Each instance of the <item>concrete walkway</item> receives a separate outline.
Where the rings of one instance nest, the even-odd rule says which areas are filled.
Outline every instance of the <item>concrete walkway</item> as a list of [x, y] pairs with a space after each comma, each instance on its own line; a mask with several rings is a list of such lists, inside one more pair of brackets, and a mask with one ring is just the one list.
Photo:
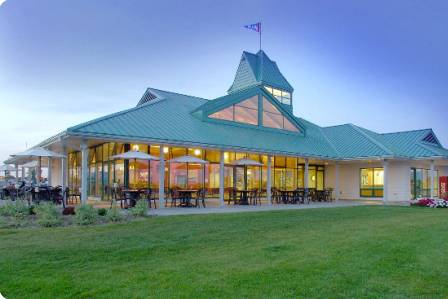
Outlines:
[[197, 208], [176, 208], [152, 209], [149, 213], [150, 215], [159, 216], [186, 215], [203, 214], [235, 213], [242, 212], [278, 211], [281, 210], [297, 210], [302, 209], [325, 208], [347, 207], [373, 205], [382, 205], [382, 202], [374, 201], [357, 201], [341, 200], [336, 202], [321, 202], [306, 204], [284, 205], [272, 205], [250, 206], [227, 206], [223, 207]]

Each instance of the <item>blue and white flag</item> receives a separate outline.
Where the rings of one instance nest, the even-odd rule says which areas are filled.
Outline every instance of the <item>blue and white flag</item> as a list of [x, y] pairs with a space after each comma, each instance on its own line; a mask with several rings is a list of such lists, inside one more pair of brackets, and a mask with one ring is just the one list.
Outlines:
[[260, 33], [261, 31], [261, 22], [259, 22], [257, 23], [243, 26], [246, 28]]

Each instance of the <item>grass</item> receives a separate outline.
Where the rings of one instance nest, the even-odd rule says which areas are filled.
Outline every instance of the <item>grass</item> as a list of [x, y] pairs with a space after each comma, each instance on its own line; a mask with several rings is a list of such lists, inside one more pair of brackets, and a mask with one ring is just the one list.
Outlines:
[[365, 206], [356, 207], [228, 214], [158, 217], [129, 223], [82, 227], [14, 229], [0, 229], [0, 292], [7, 298], [144, 298], [148, 297], [167, 298], [282, 298], [287, 297], [348, 298], [410, 298], [448, 298], [448, 211], [444, 209], [433, 209], [402, 207]]

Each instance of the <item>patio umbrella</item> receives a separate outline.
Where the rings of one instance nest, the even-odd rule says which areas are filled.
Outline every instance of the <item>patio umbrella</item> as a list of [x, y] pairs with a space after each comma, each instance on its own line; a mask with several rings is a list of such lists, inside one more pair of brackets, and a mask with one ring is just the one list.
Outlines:
[[[41, 158], [44, 157], [49, 158], [47, 159], [54, 158], [66, 158], [66, 156], [40, 147], [35, 147], [16, 154], [10, 155], [13, 157], [7, 161], [14, 161], [10, 163], [21, 164], [23, 164], [27, 162], [31, 159], [38, 158], [38, 177], [40, 180], [41, 166]], [[49, 168], [49, 174], [51, 170]]]
[[254, 160], [253, 160], [246, 158], [241, 158], [243, 159], [239, 159], [232, 162], [233, 165], [242, 166], [262, 166], [263, 164]]
[[[127, 160], [134, 160], [134, 164], [136, 164], [136, 160], [141, 160], [152, 161], [150, 160], [156, 161], [160, 160], [159, 158], [140, 151], [129, 151], [124, 153], [112, 156], [111, 159], [114, 160], [122, 160], [120, 159]], [[136, 172], [134, 172], [134, 182], [136, 178]], [[115, 182], [114, 185], [115, 187]]]
[[8, 172], [16, 170], [14, 169], [16, 168], [10, 165], [1, 165], [0, 168], [0, 172]]
[[36, 168], [38, 165], [37, 161], [33, 160], [35, 161], [31, 161], [22, 165], [20, 165], [24, 168]]
[[159, 158], [145, 153], [140, 151], [129, 151], [124, 153], [112, 156], [111, 159], [116, 160], [120, 159], [129, 160], [133, 160], [131, 159], [138, 160], [159, 160]]
[[184, 156], [183, 156], [171, 159], [169, 162], [178, 163], [184, 163], [201, 164], [205, 164], [209, 163], [209, 162], [193, 156], [186, 155]]

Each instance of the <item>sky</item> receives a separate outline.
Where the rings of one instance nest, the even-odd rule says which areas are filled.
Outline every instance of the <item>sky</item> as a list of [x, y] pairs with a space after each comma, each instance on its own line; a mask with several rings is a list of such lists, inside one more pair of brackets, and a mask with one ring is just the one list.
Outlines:
[[224, 95], [231, 84], [243, 51], [258, 52], [258, 35], [242, 26], [262, 21], [263, 49], [272, 60], [276, 61], [281, 71], [294, 88], [293, 103], [295, 115], [322, 126], [352, 123], [380, 133], [385, 132], [433, 128], [443, 145], [448, 146], [447, 114], [448, 106], [448, 16], [448, 1], [414, 0], [264, 1], [203, 0], [197, 1], [69, 0], [0, 0], [0, 161], [6, 160], [9, 154], [23, 150], [71, 126], [105, 115], [135, 106], [147, 87], [152, 87], [211, 99]]

